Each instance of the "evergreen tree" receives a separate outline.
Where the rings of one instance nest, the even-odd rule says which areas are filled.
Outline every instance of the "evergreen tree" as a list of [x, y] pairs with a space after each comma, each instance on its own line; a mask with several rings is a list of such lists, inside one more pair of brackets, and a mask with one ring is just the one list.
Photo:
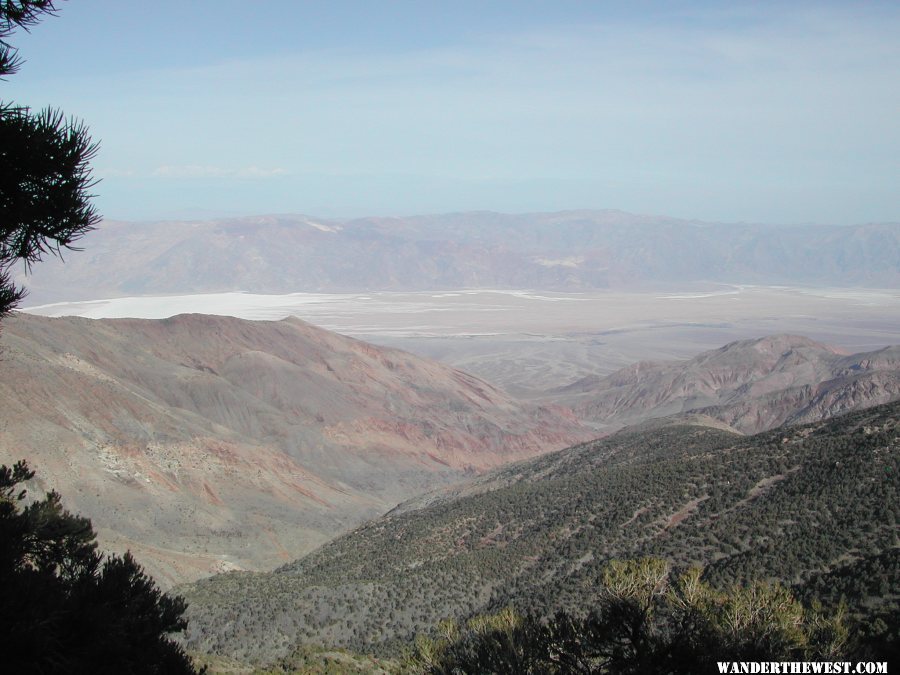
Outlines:
[[58, 493], [50, 492], [45, 498], [25, 505], [26, 491], [20, 486], [35, 475], [23, 461], [11, 468], [0, 466], [0, 645], [5, 672], [70, 673], [195, 673], [189, 657], [167, 635], [187, 627], [182, 615], [187, 606], [181, 598], [164, 595], [129, 554], [104, 558], [98, 552], [90, 520], [63, 510]]
[[[89, 162], [98, 151], [82, 123], [67, 118], [59, 110], [47, 109], [35, 114], [26, 106], [0, 101], [0, 317], [6, 315], [24, 297], [25, 291], [12, 282], [10, 268], [20, 261], [27, 267], [49, 253], [59, 254], [63, 248], [72, 249], [75, 242], [100, 220], [90, 201], [90, 190], [95, 184], [91, 177]], [[37, 23], [43, 14], [55, 15], [54, 0], [0, 0], [0, 80], [17, 72], [21, 63], [16, 51], [6, 40], [19, 28], [26, 29]]]

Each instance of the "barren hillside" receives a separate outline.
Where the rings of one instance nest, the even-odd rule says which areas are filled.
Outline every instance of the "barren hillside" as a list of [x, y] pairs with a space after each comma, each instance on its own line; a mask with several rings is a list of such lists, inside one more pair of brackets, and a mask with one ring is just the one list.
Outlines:
[[61, 491], [69, 508], [90, 517], [101, 534], [101, 543], [114, 549], [131, 548], [158, 578], [168, 581], [192, 579], [221, 569], [270, 567], [293, 558], [358, 523], [425, 489], [514, 460], [556, 449], [589, 436], [567, 410], [521, 404], [485, 382], [448, 367], [395, 350], [379, 348], [292, 320], [259, 323], [215, 316], [183, 315], [164, 321], [51, 319], [19, 314], [3, 322], [0, 362], [0, 398], [4, 412], [0, 429], [0, 463], [27, 457], [43, 485]]

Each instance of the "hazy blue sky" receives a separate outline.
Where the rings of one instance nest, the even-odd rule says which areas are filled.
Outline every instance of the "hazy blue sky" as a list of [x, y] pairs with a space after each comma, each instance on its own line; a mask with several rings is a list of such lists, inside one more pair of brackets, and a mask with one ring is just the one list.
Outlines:
[[611, 208], [710, 220], [849, 223], [900, 219], [900, 2], [852, 2], [489, 2], [240, 0], [75, 0], [60, 3], [61, 14], [10, 40], [27, 60], [20, 73], [0, 84], [0, 98], [38, 107], [54, 105], [85, 120], [103, 147], [96, 166], [100, 209], [110, 218], [149, 218], [204, 214], [298, 212], [324, 216], [415, 213], [483, 209], [515, 212], [575, 208]]

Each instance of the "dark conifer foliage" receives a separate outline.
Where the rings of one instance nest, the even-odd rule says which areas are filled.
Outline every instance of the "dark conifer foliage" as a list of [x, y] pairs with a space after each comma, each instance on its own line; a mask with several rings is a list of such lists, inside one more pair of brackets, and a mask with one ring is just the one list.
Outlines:
[[15, 29], [20, 27], [26, 30], [39, 21], [42, 14], [55, 15], [54, 0], [1, 0], [0, 5], [0, 78], [16, 73], [21, 64], [21, 60], [16, 51], [6, 40]]
[[182, 616], [186, 606], [181, 598], [164, 595], [129, 554], [104, 558], [97, 552], [94, 532], [89, 520], [63, 510], [58, 493], [51, 492], [43, 499], [24, 505], [27, 495], [21, 484], [35, 476], [23, 461], [11, 468], [0, 466], [0, 644], [5, 672], [70, 673], [190, 673], [196, 672], [183, 650], [166, 636], [187, 626]]
[[[62, 112], [51, 108], [34, 114], [27, 106], [0, 101], [0, 318], [15, 307], [24, 295], [24, 289], [14, 286], [9, 269], [20, 260], [27, 266], [38, 261], [47, 253], [59, 254], [63, 248], [72, 249], [75, 242], [99, 221], [99, 216], [90, 202], [90, 191], [97, 182], [92, 179], [89, 164], [97, 151], [97, 144], [92, 142], [84, 125], [78, 121], [65, 118]], [[17, 52], [7, 41], [17, 28], [27, 29], [38, 22], [42, 15], [56, 13], [53, 0], [0, 0], [0, 79], [16, 73], [22, 63]]]

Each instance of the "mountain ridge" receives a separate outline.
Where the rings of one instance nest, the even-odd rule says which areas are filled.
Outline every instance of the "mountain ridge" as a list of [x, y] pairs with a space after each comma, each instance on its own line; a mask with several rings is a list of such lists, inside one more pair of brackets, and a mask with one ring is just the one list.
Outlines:
[[536, 288], [571, 291], [716, 282], [881, 287], [900, 287], [900, 223], [847, 226], [790, 226], [706, 223], [660, 216], [642, 216], [616, 211], [571, 211], [552, 213], [510, 214], [479, 212], [396, 218], [321, 219], [300, 215], [264, 216], [203, 221], [130, 223], [110, 220], [84, 238], [85, 252], [69, 256], [64, 269], [59, 260], [49, 260], [17, 280], [30, 288], [35, 304], [150, 294], [243, 291], [256, 293], [333, 292], [372, 290], [443, 290], [467, 288]]
[[871, 404], [884, 403], [900, 397], [900, 347], [896, 346], [850, 355], [802, 336], [774, 335], [733, 342], [683, 361], [635, 363], [604, 377], [590, 376], [553, 390], [549, 398], [573, 408], [582, 419], [599, 424], [609, 430], [648, 419], [688, 413], [710, 416], [745, 433], [756, 433], [785, 423], [812, 421]]
[[398, 350], [382, 348], [320, 329], [298, 319], [262, 323], [207, 315], [181, 315], [166, 320], [46, 318], [17, 314], [4, 321], [0, 344], [0, 398], [6, 412], [0, 432], [0, 461], [8, 464], [27, 456], [43, 482], [65, 495], [67, 507], [91, 517], [103, 544], [119, 551], [129, 547], [161, 582], [181, 581], [224, 569], [272, 567], [420, 491], [523, 456], [564, 446], [590, 434], [563, 408], [522, 404], [478, 378]]
[[296, 318], [266, 323], [208, 315], [180, 315], [163, 320], [50, 318], [19, 314], [6, 321], [0, 341], [0, 398], [7, 413], [0, 434], [4, 464], [29, 456], [44, 482], [66, 494], [68, 507], [91, 516], [104, 544], [117, 551], [132, 548], [163, 583], [172, 583], [230, 569], [260, 569], [276, 565], [413, 496], [492, 468], [607, 433], [632, 422], [658, 429], [688, 418], [709, 427], [750, 433], [788, 422], [812, 421], [900, 396], [900, 347], [849, 356], [799, 336], [773, 336], [730, 344], [683, 362], [641, 363], [561, 393], [552, 403], [521, 403], [485, 381], [434, 362], [325, 331]]

